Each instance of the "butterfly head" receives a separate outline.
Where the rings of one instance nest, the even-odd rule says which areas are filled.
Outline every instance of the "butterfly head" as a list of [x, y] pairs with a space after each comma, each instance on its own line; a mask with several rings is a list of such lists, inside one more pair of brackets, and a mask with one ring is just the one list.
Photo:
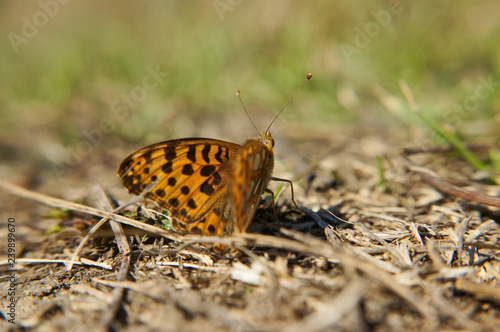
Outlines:
[[258, 137], [258, 140], [269, 148], [272, 149], [274, 146], [274, 140], [271, 135], [271, 133], [269, 129], [268, 128], [265, 132], [261, 132]]

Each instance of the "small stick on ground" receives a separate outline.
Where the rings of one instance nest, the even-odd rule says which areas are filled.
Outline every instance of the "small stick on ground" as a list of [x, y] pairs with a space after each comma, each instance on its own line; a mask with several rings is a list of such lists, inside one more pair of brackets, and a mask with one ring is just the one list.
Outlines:
[[421, 167], [410, 166], [409, 170], [421, 176], [423, 180], [439, 191], [450, 195], [456, 197], [462, 198], [467, 200], [481, 204], [495, 207], [500, 208], [500, 198], [481, 193], [481, 192], [464, 189], [460, 187], [451, 184], [435, 176], [430, 175], [429, 172], [424, 171], [425, 169]]
[[[122, 225], [114, 220], [109, 220], [120, 252], [122, 255], [120, 269], [117, 278], [117, 282], [125, 281], [129, 272], [130, 262], [130, 256], [131, 250], [126, 238]], [[99, 328], [104, 331], [110, 330], [112, 324], [119, 310], [125, 291], [124, 287], [119, 286], [114, 288], [112, 292], [112, 300], [109, 304], [108, 307], [100, 321]], [[94, 189], [100, 204], [106, 211], [111, 212], [114, 210], [108, 197], [100, 186], [95, 186]]]

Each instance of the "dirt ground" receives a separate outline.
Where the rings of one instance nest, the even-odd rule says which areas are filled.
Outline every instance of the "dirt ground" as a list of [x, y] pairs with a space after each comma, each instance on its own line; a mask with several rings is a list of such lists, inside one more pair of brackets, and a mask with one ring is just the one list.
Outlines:
[[[85, 174], [73, 172], [64, 186], [58, 187], [55, 179], [51, 181], [23, 166], [9, 165], [2, 168], [1, 196], [2, 204], [2, 286], [1, 295], [2, 329], [35, 329], [41, 331], [121, 330], [126, 331], [283, 331], [366, 331], [497, 330], [500, 322], [499, 253], [500, 189], [446, 148], [435, 150], [423, 145], [402, 155], [397, 136], [390, 140], [366, 131], [359, 135], [326, 134], [321, 127], [307, 134], [289, 127], [279, 138], [276, 145], [277, 175], [293, 179], [297, 203], [305, 210], [300, 212], [291, 202], [288, 187], [282, 190], [277, 203], [279, 227], [273, 216], [271, 200], [265, 195], [248, 234], [224, 239], [190, 236], [182, 237], [157, 228], [156, 235], [146, 231], [164, 223], [166, 219], [153, 212], [156, 208], [152, 204], [134, 205], [119, 214], [151, 225], [142, 229], [132, 226], [134, 220], [124, 218], [110, 227], [108, 222], [82, 248], [79, 261], [68, 271], [69, 261], [91, 226], [110, 210], [130, 199], [115, 174], [119, 161], [134, 149], [108, 147], [109, 154], [100, 156], [100, 167]], [[10, 217], [15, 219], [15, 270], [9, 269], [6, 242]], [[9, 283], [7, 276], [15, 274], [15, 326], [9, 323]], [[212, 244], [222, 242], [233, 248], [224, 255], [211, 250]], [[482, 157], [488, 147], [473, 150]], [[115, 237], [119, 232], [122, 224], [124, 236]], [[99, 210], [84, 211], [82, 205]], [[275, 191], [279, 184], [271, 184]]]

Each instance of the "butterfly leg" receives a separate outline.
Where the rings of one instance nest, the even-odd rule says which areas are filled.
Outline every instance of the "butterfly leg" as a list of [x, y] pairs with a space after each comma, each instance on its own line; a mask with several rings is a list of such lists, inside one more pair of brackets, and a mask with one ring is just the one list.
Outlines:
[[272, 201], [273, 210], [273, 214], [275, 218], [278, 223], [278, 224], [281, 228], [281, 225], [278, 217], [277, 216], [276, 210], [275, 207], [276, 206], [275, 201], [274, 192], [269, 189], [265, 189], [264, 192], [269, 193], [271, 195]]
[[[295, 200], [294, 190], [293, 188], [293, 184], [291, 180], [280, 178], [275, 177], [271, 177], [271, 180], [276, 181], [285, 182], [289, 184], [290, 184], [291, 191], [292, 201], [298, 210], [304, 212], [298, 205]], [[274, 201], [274, 195], [273, 197], [273, 203]]]

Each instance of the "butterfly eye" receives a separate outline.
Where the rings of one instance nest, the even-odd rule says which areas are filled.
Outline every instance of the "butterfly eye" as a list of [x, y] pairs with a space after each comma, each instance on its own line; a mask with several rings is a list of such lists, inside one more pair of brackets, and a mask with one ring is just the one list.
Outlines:
[[272, 138], [270, 130], [268, 129], [265, 133], [261, 133], [258, 138], [259, 140], [260, 141], [267, 146], [274, 147], [274, 139]]

